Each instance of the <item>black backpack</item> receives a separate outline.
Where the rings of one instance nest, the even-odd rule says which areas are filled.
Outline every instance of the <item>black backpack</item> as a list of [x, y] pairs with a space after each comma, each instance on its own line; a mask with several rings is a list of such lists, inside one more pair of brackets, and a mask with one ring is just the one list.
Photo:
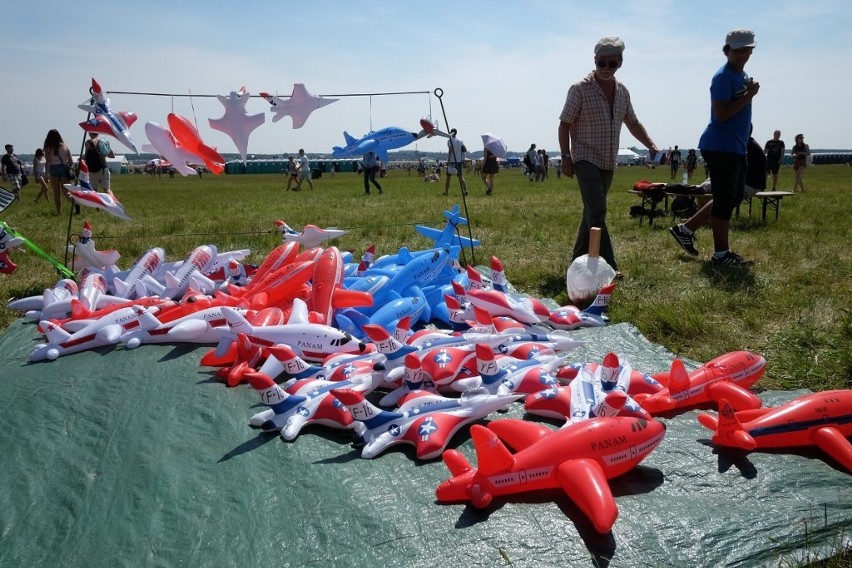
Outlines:
[[93, 141], [89, 141], [86, 145], [86, 151], [84, 155], [84, 158], [90, 172], [96, 173], [102, 171], [106, 166], [106, 160], [97, 147], [97, 143]]

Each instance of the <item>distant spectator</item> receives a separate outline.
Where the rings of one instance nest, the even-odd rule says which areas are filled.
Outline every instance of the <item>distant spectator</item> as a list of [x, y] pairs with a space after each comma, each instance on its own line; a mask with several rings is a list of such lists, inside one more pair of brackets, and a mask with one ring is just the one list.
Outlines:
[[462, 189], [462, 195], [467, 195], [466, 183], [463, 176], [464, 160], [464, 155], [467, 150], [461, 139], [457, 138], [457, 130], [454, 128], [449, 131], [450, 137], [447, 143], [448, 147], [447, 162], [447, 176], [445, 182], [445, 190], [444, 195], [448, 195], [450, 180], [453, 175], [457, 175]]
[[812, 155], [808, 145], [804, 141], [803, 134], [797, 134], [795, 138], [795, 143], [791, 150], [794, 162], [793, 167], [795, 171], [795, 180], [793, 190], [795, 193], [797, 186], [803, 192], [805, 192], [805, 187], [803, 183], [803, 178], [804, 172], [808, 165], [809, 157]]
[[682, 156], [677, 145], [675, 145], [669, 156], [671, 175], [670, 179], [674, 181], [678, 172], [680, 163]]
[[375, 152], [370, 151], [364, 154], [361, 165], [363, 172], [365, 194], [370, 194], [370, 182], [378, 190], [379, 194], [383, 194], [383, 188], [376, 180], [376, 175], [378, 168], [378, 160]]
[[697, 166], [697, 155], [694, 149], [689, 149], [686, 159], [686, 163], [687, 181], [691, 182], [693, 174]]
[[109, 144], [106, 140], [102, 140], [97, 132], [89, 132], [90, 139], [86, 141], [85, 147], [84, 158], [89, 171], [90, 179], [90, 183], [93, 189], [97, 190], [101, 189], [105, 191], [111, 189], [111, 175], [108, 165], [107, 158], [114, 158], [115, 155], [111, 149]]
[[292, 185], [294, 181], [296, 184], [294, 191], [299, 191], [298, 170], [298, 165], [295, 161], [293, 156], [288, 156], [288, 178], [287, 185], [285, 191], [289, 191]]
[[43, 196], [45, 201], [49, 203], [47, 172], [45, 154], [42, 148], [38, 148], [35, 152], [33, 162], [33, 173], [34, 181], [38, 183], [39, 187], [39, 191], [33, 203], [38, 203]]
[[785, 153], [785, 144], [780, 138], [781, 134], [780, 130], [776, 130], [773, 135], [773, 139], [767, 141], [764, 147], [764, 152], [766, 157], [768, 173], [772, 173], [772, 191], [776, 190], [778, 176], [780, 169], [780, 165]]
[[[65, 193], [64, 184], [72, 181], [68, 174], [73, 164], [73, 158], [70, 149], [64, 142], [58, 130], [52, 128], [47, 134], [43, 145], [51, 186], [53, 190], [55, 209], [55, 215], [61, 215], [62, 197]], [[75, 204], [75, 212], [79, 214], [79, 205]]]
[[496, 155], [486, 148], [484, 150], [484, 157], [481, 172], [481, 176], [486, 188], [486, 195], [490, 195], [493, 193], [494, 181], [494, 175], [499, 172], [499, 167]]
[[0, 159], [0, 172], [11, 185], [11, 192], [18, 198], [21, 186], [21, 176], [23, 172], [23, 168], [20, 159], [13, 153], [13, 144], [5, 144], [6, 153]]
[[312, 174], [309, 160], [305, 153], [304, 149], [299, 149], [298, 173], [299, 173], [297, 184], [297, 191], [301, 189], [302, 183], [306, 180], [312, 191], [314, 189], [311, 178], [311, 174]]

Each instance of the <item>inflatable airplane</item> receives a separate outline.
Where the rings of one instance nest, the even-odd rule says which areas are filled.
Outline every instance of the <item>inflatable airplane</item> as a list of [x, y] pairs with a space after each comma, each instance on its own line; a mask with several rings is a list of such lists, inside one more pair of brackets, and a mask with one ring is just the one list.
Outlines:
[[[619, 511], [606, 481], [625, 473], [637, 465], [657, 447], [665, 435], [665, 426], [658, 421], [624, 417], [612, 418], [598, 418], [573, 424], [556, 432], [542, 425], [514, 419], [492, 421], [488, 426], [474, 425], [470, 428], [479, 467], [473, 468], [463, 454], [456, 450], [447, 450], [442, 458], [453, 476], [439, 485], [436, 491], [437, 500], [442, 503], [470, 503], [479, 510], [488, 507], [495, 497], [561, 488], [588, 518], [599, 533], [610, 532]], [[504, 443], [515, 449], [517, 453], [511, 453]]]
[[424, 137], [440, 134], [429, 122], [423, 119], [420, 126], [424, 127], [424, 122], [432, 128], [424, 128], [419, 133], [411, 132], [398, 127], [387, 127], [376, 131], [372, 131], [360, 138], [355, 138], [347, 132], [343, 132], [346, 145], [345, 147], [333, 146], [332, 157], [339, 159], [354, 156], [360, 157], [369, 152], [374, 152], [384, 164], [388, 164], [388, 151], [406, 146], [411, 143]]
[[217, 99], [225, 108], [224, 115], [217, 119], [207, 119], [212, 129], [225, 133], [230, 137], [235, 144], [243, 162], [246, 162], [248, 141], [250, 133], [265, 122], [265, 115], [261, 113], [252, 115], [248, 115], [245, 108], [250, 96], [243, 85], [239, 91], [231, 91], [228, 96], [217, 95]]
[[323, 229], [311, 224], [305, 225], [302, 231], [293, 230], [286, 222], [276, 219], [275, 223], [285, 243], [293, 241], [297, 242], [306, 248], [313, 248], [333, 239], [338, 238], [348, 233], [345, 229], [330, 228]]
[[290, 97], [286, 100], [265, 92], [259, 92], [260, 96], [270, 103], [273, 115], [272, 122], [277, 122], [285, 116], [290, 116], [292, 120], [292, 129], [300, 129], [313, 111], [331, 104], [340, 99], [329, 98], [311, 95], [303, 83], [295, 83]]
[[363, 444], [361, 458], [371, 459], [379, 455], [387, 449], [398, 444], [413, 444], [416, 449], [416, 457], [421, 460], [434, 459], [442, 453], [457, 431], [469, 423], [482, 419], [491, 413], [507, 406], [521, 395], [492, 395], [483, 390], [469, 390], [459, 398], [447, 398], [430, 393], [414, 398], [410, 398], [395, 411], [385, 411], [372, 404], [362, 394], [351, 389], [339, 388], [330, 392], [347, 407], [357, 423], [355, 430], [359, 437], [357, 445]]
[[260, 394], [261, 402], [269, 408], [253, 416], [250, 420], [250, 425], [268, 431], [280, 431], [283, 439], [290, 441], [294, 440], [305, 426], [314, 423], [333, 427], [350, 429], [355, 427], [353, 418], [344, 406], [331, 394], [334, 389], [342, 388], [365, 394], [373, 391], [382, 381], [381, 367], [376, 368], [366, 360], [363, 370], [339, 381], [309, 378], [292, 382], [284, 390], [268, 376], [259, 372], [246, 374], [251, 385]]
[[185, 117], [172, 113], [167, 116], [169, 129], [175, 140], [184, 150], [193, 154], [202, 160], [206, 166], [213, 174], [218, 175], [224, 171], [224, 158], [220, 155], [216, 149], [204, 144], [195, 126]]
[[852, 445], [848, 439], [852, 434], [852, 390], [832, 390], [805, 395], [774, 408], [765, 408], [737, 411], [724, 399], [720, 400], [718, 416], [703, 413], [698, 416], [699, 423], [713, 432], [712, 444], [738, 448], [749, 451], [817, 446], [835, 460], [852, 475]]
[[436, 247], [454, 246], [455, 245], [467, 248], [481, 245], [480, 241], [476, 239], [472, 240], [459, 234], [458, 227], [461, 225], [468, 225], [468, 220], [461, 216], [459, 206], [457, 203], [450, 211], [445, 210], [443, 214], [447, 221], [444, 227], [441, 229], [432, 228], [421, 225], [415, 226], [415, 230], [422, 235], [434, 241]]
[[749, 388], [761, 378], [765, 369], [766, 361], [762, 356], [746, 351], [738, 351], [725, 354], [710, 361], [688, 374], [681, 359], [675, 359], [672, 364], [670, 373], [666, 376], [662, 374], [654, 376], [667, 387], [654, 394], [647, 395], [637, 394], [635, 400], [652, 414], [678, 409], [691, 408], [712, 401], [718, 402], [725, 397], [736, 410], [756, 409], [761, 406], [761, 400]]
[[225, 332], [216, 349], [216, 353], [219, 357], [225, 354], [238, 333], [245, 333], [251, 342], [257, 345], [266, 347], [278, 344], [287, 344], [304, 359], [315, 362], [322, 362], [327, 356], [337, 353], [363, 353], [367, 348], [366, 344], [353, 338], [350, 334], [324, 324], [317, 324], [308, 322], [308, 309], [303, 300], [295, 298], [288, 323], [283, 325], [255, 326], [248, 322], [239, 312], [229, 307], [223, 307], [223, 313], [230, 329]]
[[138, 119], [134, 112], [115, 112], [110, 109], [109, 99], [105, 98], [103, 90], [97, 81], [93, 77], [90, 91], [93, 97], [90, 103], [78, 105], [80, 109], [95, 115], [87, 121], [79, 124], [87, 132], [95, 132], [113, 136], [126, 146], [138, 154], [138, 149], [130, 136], [129, 127]]
[[147, 122], [144, 127], [146, 135], [150, 143], [143, 145], [143, 150], [159, 155], [171, 163], [177, 172], [184, 176], [197, 175], [197, 170], [188, 164], [198, 161], [199, 156], [185, 148], [181, 144], [170, 131], [159, 124], [154, 122]]

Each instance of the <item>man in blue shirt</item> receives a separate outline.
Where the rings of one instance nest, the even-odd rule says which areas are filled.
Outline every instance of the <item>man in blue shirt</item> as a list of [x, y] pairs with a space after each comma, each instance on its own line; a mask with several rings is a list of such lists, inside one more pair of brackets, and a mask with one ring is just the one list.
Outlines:
[[[728, 61], [714, 75], [711, 84], [711, 119], [699, 142], [702, 157], [709, 166], [713, 200], [710, 212], [710, 221], [714, 243], [714, 254], [710, 262], [715, 265], [741, 265], [750, 263], [729, 248], [729, 234], [730, 222], [733, 212], [744, 196], [747, 148], [752, 120], [751, 104], [759, 89], [759, 84], [745, 73], [744, 68], [756, 45], [753, 31], [742, 29], [735, 29], [728, 33], [723, 51]], [[691, 220], [671, 228], [670, 232], [686, 252], [693, 255], [699, 254], [694, 245], [694, 227], [690, 227]]]

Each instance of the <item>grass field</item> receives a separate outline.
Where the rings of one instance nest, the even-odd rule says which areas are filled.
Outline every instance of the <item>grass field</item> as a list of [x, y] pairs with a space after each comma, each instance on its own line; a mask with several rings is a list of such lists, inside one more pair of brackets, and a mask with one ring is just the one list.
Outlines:
[[[765, 388], [850, 388], [852, 384], [852, 315], [849, 304], [852, 275], [849, 217], [852, 212], [852, 169], [845, 166], [817, 166], [807, 170], [807, 192], [783, 199], [778, 222], [771, 213], [764, 225], [756, 202], [750, 218], [745, 210], [732, 224], [731, 246], [756, 264], [747, 268], [720, 270], [709, 265], [712, 242], [709, 229], [699, 231], [697, 245], [703, 254], [695, 259], [683, 254], [667, 231], [671, 217], [658, 218], [652, 227], [629, 216], [629, 209], [639, 201], [626, 191], [638, 180], [668, 181], [668, 169], [619, 168], [609, 198], [608, 220], [624, 280], [619, 283], [609, 311], [613, 322], [631, 322], [651, 340], [693, 360], [705, 361], [730, 350], [747, 349], [763, 354], [769, 363], [760, 385]], [[373, 242], [379, 255], [396, 252], [403, 244], [414, 251], [432, 245], [414, 231], [415, 223], [443, 227], [442, 212], [458, 202], [466, 212], [457, 183], [452, 184], [449, 197], [442, 196], [443, 184], [426, 183], [405, 171], [392, 170], [383, 182], [385, 195], [364, 195], [361, 177], [348, 173], [314, 180], [315, 190], [283, 192], [285, 177], [280, 175], [245, 175], [157, 178], [141, 175], [114, 175], [113, 188], [133, 220], [129, 222], [89, 208], [71, 219], [71, 234], [79, 233], [84, 218], [92, 223], [98, 249], [116, 248], [123, 255], [119, 265], [125, 269], [144, 249], [163, 246], [169, 260], [181, 259], [197, 245], [210, 243], [222, 250], [251, 248], [251, 262], [258, 262], [281, 241], [272, 222], [281, 218], [296, 229], [308, 223], [350, 229], [336, 244], [358, 256]], [[485, 196], [483, 182], [469, 174], [466, 210], [473, 236], [483, 242], [473, 258], [468, 249], [463, 260], [487, 265], [491, 254], [503, 260], [509, 280], [521, 291], [567, 304], [564, 279], [581, 207], [576, 181], [563, 178], [532, 184], [515, 168], [497, 174], [494, 196]], [[31, 203], [36, 191], [31, 184], [23, 190], [24, 198], [0, 214], [0, 218], [62, 261], [69, 223], [67, 203], [62, 217], [51, 216], [52, 206]], [[7, 300], [37, 294], [58, 279], [51, 265], [19, 248], [10, 255], [20, 268], [12, 275], [0, 275], [0, 299]], [[779, 189], [791, 186], [793, 172], [784, 168]], [[0, 308], [1, 327], [17, 315]]]
[[[639, 200], [626, 192], [636, 180], [669, 181], [667, 169], [619, 168], [610, 195], [609, 223], [624, 280], [620, 281], [609, 312], [613, 322], [631, 322], [648, 338], [691, 360], [704, 361], [731, 350], [748, 349], [766, 356], [767, 370], [758, 387], [776, 389], [807, 388], [817, 390], [852, 387], [852, 313], [849, 305], [852, 289], [852, 258], [849, 221], [852, 210], [852, 169], [844, 166], [816, 166], [807, 171], [807, 192], [783, 200], [778, 222], [772, 214], [764, 225], [757, 204], [749, 218], [745, 211], [732, 225], [732, 247], [756, 263], [748, 268], [720, 270], [709, 265], [712, 242], [709, 230], [701, 230], [697, 244], [702, 253], [697, 259], [684, 255], [668, 233], [671, 217], [658, 218], [652, 228], [627, 214]], [[248, 247], [256, 264], [281, 241], [272, 221], [282, 219], [296, 229], [310, 223], [349, 229], [349, 233], [334, 244], [358, 256], [373, 242], [379, 255], [393, 253], [404, 245], [414, 250], [432, 246], [415, 232], [414, 225], [444, 226], [442, 212], [459, 202], [470, 220], [470, 232], [483, 243], [475, 252], [475, 263], [487, 265], [491, 254], [503, 260], [509, 280], [522, 292], [567, 303], [564, 278], [581, 208], [576, 181], [552, 178], [542, 183], [531, 183], [517, 170], [504, 170], [497, 176], [494, 196], [485, 197], [482, 181], [468, 175], [469, 193], [465, 206], [455, 182], [448, 197], [442, 195], [444, 185], [428, 184], [404, 171], [393, 171], [383, 181], [385, 194], [365, 196], [361, 178], [352, 173], [314, 179], [315, 189], [284, 193], [283, 175], [248, 175], [160, 178], [138, 175], [114, 176], [113, 187], [133, 221], [128, 222], [88, 208], [70, 220], [71, 234], [79, 234], [84, 218], [91, 222], [98, 248], [120, 250], [122, 268], [128, 267], [138, 254], [155, 245], [165, 248], [168, 260], [181, 259], [198, 244], [214, 243], [221, 251]], [[62, 261], [69, 216], [52, 217], [52, 205], [31, 203], [36, 190], [31, 185], [23, 190], [23, 199], [0, 214], [0, 218]], [[51, 265], [21, 248], [10, 255], [20, 268], [11, 275], [0, 275], [0, 299], [3, 307], [9, 299], [38, 294], [58, 279]], [[848, 566], [849, 555], [841, 550], [830, 560], [813, 564], [822, 567]], [[0, 307], [0, 329], [18, 315]], [[783, 169], [780, 188], [791, 187], [792, 170]], [[469, 249], [463, 261], [474, 263]]]

